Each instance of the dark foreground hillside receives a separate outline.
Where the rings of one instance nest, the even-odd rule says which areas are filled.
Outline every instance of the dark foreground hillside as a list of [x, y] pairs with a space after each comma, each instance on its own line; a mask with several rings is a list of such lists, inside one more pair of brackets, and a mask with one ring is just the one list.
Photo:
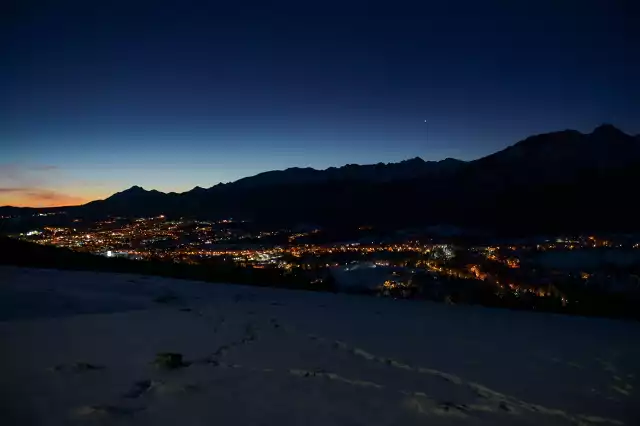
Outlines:
[[[379, 294], [372, 290], [361, 291], [356, 288], [340, 288], [330, 274], [322, 281], [312, 278], [303, 271], [285, 271], [276, 268], [258, 269], [241, 267], [222, 261], [212, 260], [207, 263], [198, 265], [160, 261], [143, 261], [118, 258], [108, 258], [98, 255], [76, 252], [67, 249], [41, 245], [8, 238], [0, 237], [0, 264], [33, 268], [47, 268], [65, 270], [79, 270], [147, 275], [219, 283], [241, 284], [255, 286], [329, 292], [345, 292], [366, 295]], [[513, 297], [497, 297], [491, 288], [480, 281], [468, 280], [447, 281], [447, 290], [456, 295], [453, 299], [453, 304], [468, 305], [478, 305], [516, 310], [527, 310], [575, 315], [631, 319], [640, 320], [640, 299], [628, 294], [603, 292], [580, 285], [564, 285], [561, 290], [569, 295], [574, 302], [562, 307], [558, 301], [542, 299], [537, 303]], [[434, 300], [423, 295], [418, 294], [413, 298]]]
[[178, 263], [155, 261], [141, 261], [118, 258], [108, 258], [94, 254], [76, 252], [67, 249], [40, 245], [4, 237], [0, 237], [0, 264], [37, 268], [51, 268], [67, 270], [86, 270], [119, 273], [127, 273], [214, 282], [219, 282], [272, 287], [291, 288], [318, 291], [331, 291], [335, 288], [328, 282], [311, 284], [303, 275], [285, 274], [281, 270], [272, 269], [252, 269], [223, 264], [209, 265], [193, 265]]

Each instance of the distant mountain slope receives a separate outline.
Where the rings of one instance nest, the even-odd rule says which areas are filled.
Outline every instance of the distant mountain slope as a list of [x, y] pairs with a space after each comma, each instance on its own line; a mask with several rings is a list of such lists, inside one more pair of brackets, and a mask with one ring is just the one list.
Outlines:
[[346, 181], [386, 182], [396, 180], [439, 175], [453, 173], [466, 163], [463, 161], [450, 158], [439, 161], [425, 161], [417, 157], [412, 159], [402, 161], [398, 163], [381, 163], [370, 165], [363, 165], [349, 164], [338, 168], [332, 167], [325, 170], [318, 170], [311, 168], [291, 168], [281, 171], [271, 171], [238, 180], [230, 185], [234, 188], [241, 188], [260, 187], [272, 185], [284, 185], [292, 183], [322, 183], [332, 181]]
[[502, 177], [517, 178], [521, 176], [551, 181], [571, 176], [584, 170], [596, 172], [630, 167], [640, 160], [640, 144], [637, 139], [624, 133], [611, 125], [601, 125], [588, 135], [571, 130], [532, 136], [505, 149], [470, 163], [470, 168], [475, 170], [476, 174], [496, 174]]
[[505, 149], [475, 161], [467, 162], [451, 159], [431, 163], [418, 158], [396, 163], [358, 166], [351, 165], [323, 170], [295, 168], [264, 173], [206, 189], [198, 187], [181, 194], [145, 190], [136, 186], [108, 198], [71, 209], [75, 215], [134, 215], [165, 214], [185, 216], [214, 217], [230, 216], [286, 225], [308, 222], [329, 226], [338, 225], [373, 224], [398, 227], [418, 225], [448, 224], [496, 229], [515, 229], [525, 232], [579, 229], [640, 229], [633, 216], [635, 198], [630, 189], [640, 185], [640, 140], [609, 125], [602, 125], [589, 134], [569, 130], [532, 136]]

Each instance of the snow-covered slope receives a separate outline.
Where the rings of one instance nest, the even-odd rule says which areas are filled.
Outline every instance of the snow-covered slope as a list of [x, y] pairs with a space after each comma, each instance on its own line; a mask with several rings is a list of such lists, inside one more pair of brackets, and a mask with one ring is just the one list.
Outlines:
[[[537, 425], [639, 425], [640, 327], [637, 323], [427, 303], [203, 283], [138, 276], [0, 267], [0, 417], [2, 425], [76, 425], [89, 424], [130, 425], [426, 425]], [[171, 370], [159, 369], [152, 363], [159, 352], [182, 353], [184, 366]]]

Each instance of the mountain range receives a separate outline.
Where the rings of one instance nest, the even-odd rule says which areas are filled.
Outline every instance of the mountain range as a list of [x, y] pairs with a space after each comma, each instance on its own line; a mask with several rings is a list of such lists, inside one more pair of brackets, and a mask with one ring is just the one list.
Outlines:
[[[324, 170], [297, 168], [268, 172], [207, 188], [196, 187], [184, 193], [165, 193], [134, 186], [105, 199], [63, 209], [69, 214], [85, 216], [166, 214], [207, 218], [234, 217], [280, 225], [290, 225], [303, 222], [329, 226], [373, 225], [401, 227], [446, 224], [494, 229], [520, 230], [524, 232], [547, 232], [581, 230], [637, 230], [635, 192], [640, 182], [640, 136], [629, 135], [606, 123], [586, 134], [573, 130], [568, 130], [532, 136], [502, 150], [482, 158], [467, 162], [449, 158], [439, 161], [425, 161], [418, 157], [397, 163], [362, 165], [349, 164]], [[16, 212], [15, 208], [3, 207], [0, 212]]]

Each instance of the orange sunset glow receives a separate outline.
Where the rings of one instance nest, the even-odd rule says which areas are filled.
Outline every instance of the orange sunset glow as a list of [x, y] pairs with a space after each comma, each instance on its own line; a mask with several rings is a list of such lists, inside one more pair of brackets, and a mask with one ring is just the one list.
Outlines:
[[0, 188], [0, 206], [4, 206], [8, 205], [18, 207], [52, 207], [78, 205], [86, 203], [94, 199], [89, 197], [69, 195], [51, 190], [39, 188]]
[[93, 200], [105, 198], [115, 192], [102, 186], [99, 182], [81, 180], [57, 166], [48, 164], [0, 163], [0, 206], [29, 207], [54, 207], [80, 205]]

